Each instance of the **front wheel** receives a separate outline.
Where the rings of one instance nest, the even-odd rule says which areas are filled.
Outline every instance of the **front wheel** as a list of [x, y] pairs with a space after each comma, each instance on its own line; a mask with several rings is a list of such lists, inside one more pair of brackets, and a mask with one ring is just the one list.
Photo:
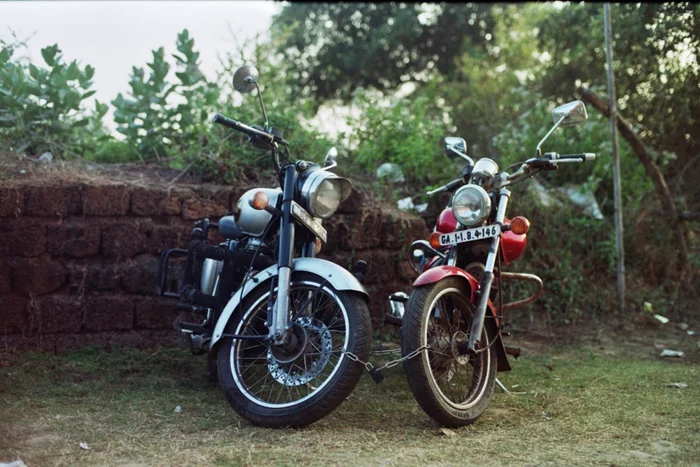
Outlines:
[[[293, 318], [289, 341], [283, 346], [274, 346], [264, 339], [227, 339], [223, 341], [217, 355], [219, 380], [228, 401], [237, 413], [253, 424], [268, 427], [299, 427], [313, 423], [333, 411], [348, 397], [361, 377], [364, 366], [348, 358], [347, 353], [352, 353], [364, 361], [368, 359], [371, 341], [371, 322], [367, 305], [358, 293], [335, 290], [321, 278], [311, 273], [293, 273], [290, 288], [290, 313]], [[268, 301], [273, 304], [277, 291], [270, 302], [270, 284], [263, 284], [251, 293], [229, 322], [225, 332], [240, 335], [265, 335], [269, 332], [266, 325]]]
[[469, 299], [469, 290], [462, 279], [452, 277], [444, 279], [434, 284], [415, 288], [411, 294], [407, 303], [401, 333], [402, 356], [426, 346], [430, 347], [403, 364], [411, 391], [422, 409], [437, 422], [450, 427], [457, 427], [470, 424], [477, 420], [484, 411], [493, 393], [496, 369], [496, 354], [490, 343], [486, 328], [481, 340], [483, 349], [473, 356], [464, 354], [474, 314], [475, 308]]

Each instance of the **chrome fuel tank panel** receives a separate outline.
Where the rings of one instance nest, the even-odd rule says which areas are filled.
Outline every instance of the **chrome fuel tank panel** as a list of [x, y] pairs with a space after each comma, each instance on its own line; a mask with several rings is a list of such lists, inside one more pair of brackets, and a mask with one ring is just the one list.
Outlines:
[[257, 210], [250, 206], [249, 201], [253, 199], [255, 193], [262, 191], [268, 196], [270, 206], [277, 206], [278, 199], [282, 192], [280, 188], [271, 189], [267, 188], [255, 188], [243, 194], [236, 204], [239, 211], [237, 223], [242, 232], [249, 235], [257, 236], [261, 235], [272, 217], [272, 215], [266, 211], [262, 210]]

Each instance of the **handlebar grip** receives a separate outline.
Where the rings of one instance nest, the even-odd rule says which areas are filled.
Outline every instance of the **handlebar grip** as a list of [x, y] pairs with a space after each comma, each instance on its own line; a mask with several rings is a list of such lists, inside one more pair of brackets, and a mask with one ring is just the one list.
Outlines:
[[595, 154], [593, 153], [583, 153], [579, 154], [560, 155], [555, 159], [558, 160], [571, 159], [580, 160], [581, 162], [585, 162], [594, 161], [595, 159]]
[[245, 127], [238, 122], [228, 118], [216, 112], [212, 120], [214, 122], [241, 132], [248, 134], [251, 134]]

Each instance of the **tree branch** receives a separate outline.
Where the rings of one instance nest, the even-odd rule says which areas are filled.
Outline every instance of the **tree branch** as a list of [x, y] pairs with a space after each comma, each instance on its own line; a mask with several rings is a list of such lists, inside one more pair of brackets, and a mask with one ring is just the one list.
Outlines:
[[[671, 227], [674, 231], [678, 245], [678, 257], [681, 268], [681, 280], [690, 280], [692, 271], [689, 262], [685, 228], [682, 222], [682, 217], [679, 213], [667, 184], [664, 176], [654, 159], [651, 152], [632, 128], [631, 124], [617, 112], [616, 120], [618, 129], [622, 137], [626, 139], [645, 168], [655, 187], [656, 192], [667, 214], [672, 220]], [[584, 101], [588, 102], [606, 116], [610, 117], [610, 109], [608, 104], [603, 98], [593, 91], [584, 87], [579, 87], [578, 92]]]

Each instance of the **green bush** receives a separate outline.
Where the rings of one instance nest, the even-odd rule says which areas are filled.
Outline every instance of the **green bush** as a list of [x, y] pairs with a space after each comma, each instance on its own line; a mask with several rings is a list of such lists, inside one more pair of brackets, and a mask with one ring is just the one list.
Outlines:
[[47, 68], [30, 64], [26, 65], [12, 59], [17, 49], [25, 45], [19, 42], [9, 43], [0, 40], [0, 136], [5, 150], [36, 155], [49, 151], [57, 157], [75, 156], [93, 148], [99, 138], [104, 135], [101, 119], [106, 111], [105, 106], [97, 101], [95, 111], [89, 112], [82, 107], [83, 101], [95, 93], [91, 88], [95, 69], [89, 65], [81, 67], [76, 60], [65, 64], [57, 44], [43, 48], [41, 53]]

